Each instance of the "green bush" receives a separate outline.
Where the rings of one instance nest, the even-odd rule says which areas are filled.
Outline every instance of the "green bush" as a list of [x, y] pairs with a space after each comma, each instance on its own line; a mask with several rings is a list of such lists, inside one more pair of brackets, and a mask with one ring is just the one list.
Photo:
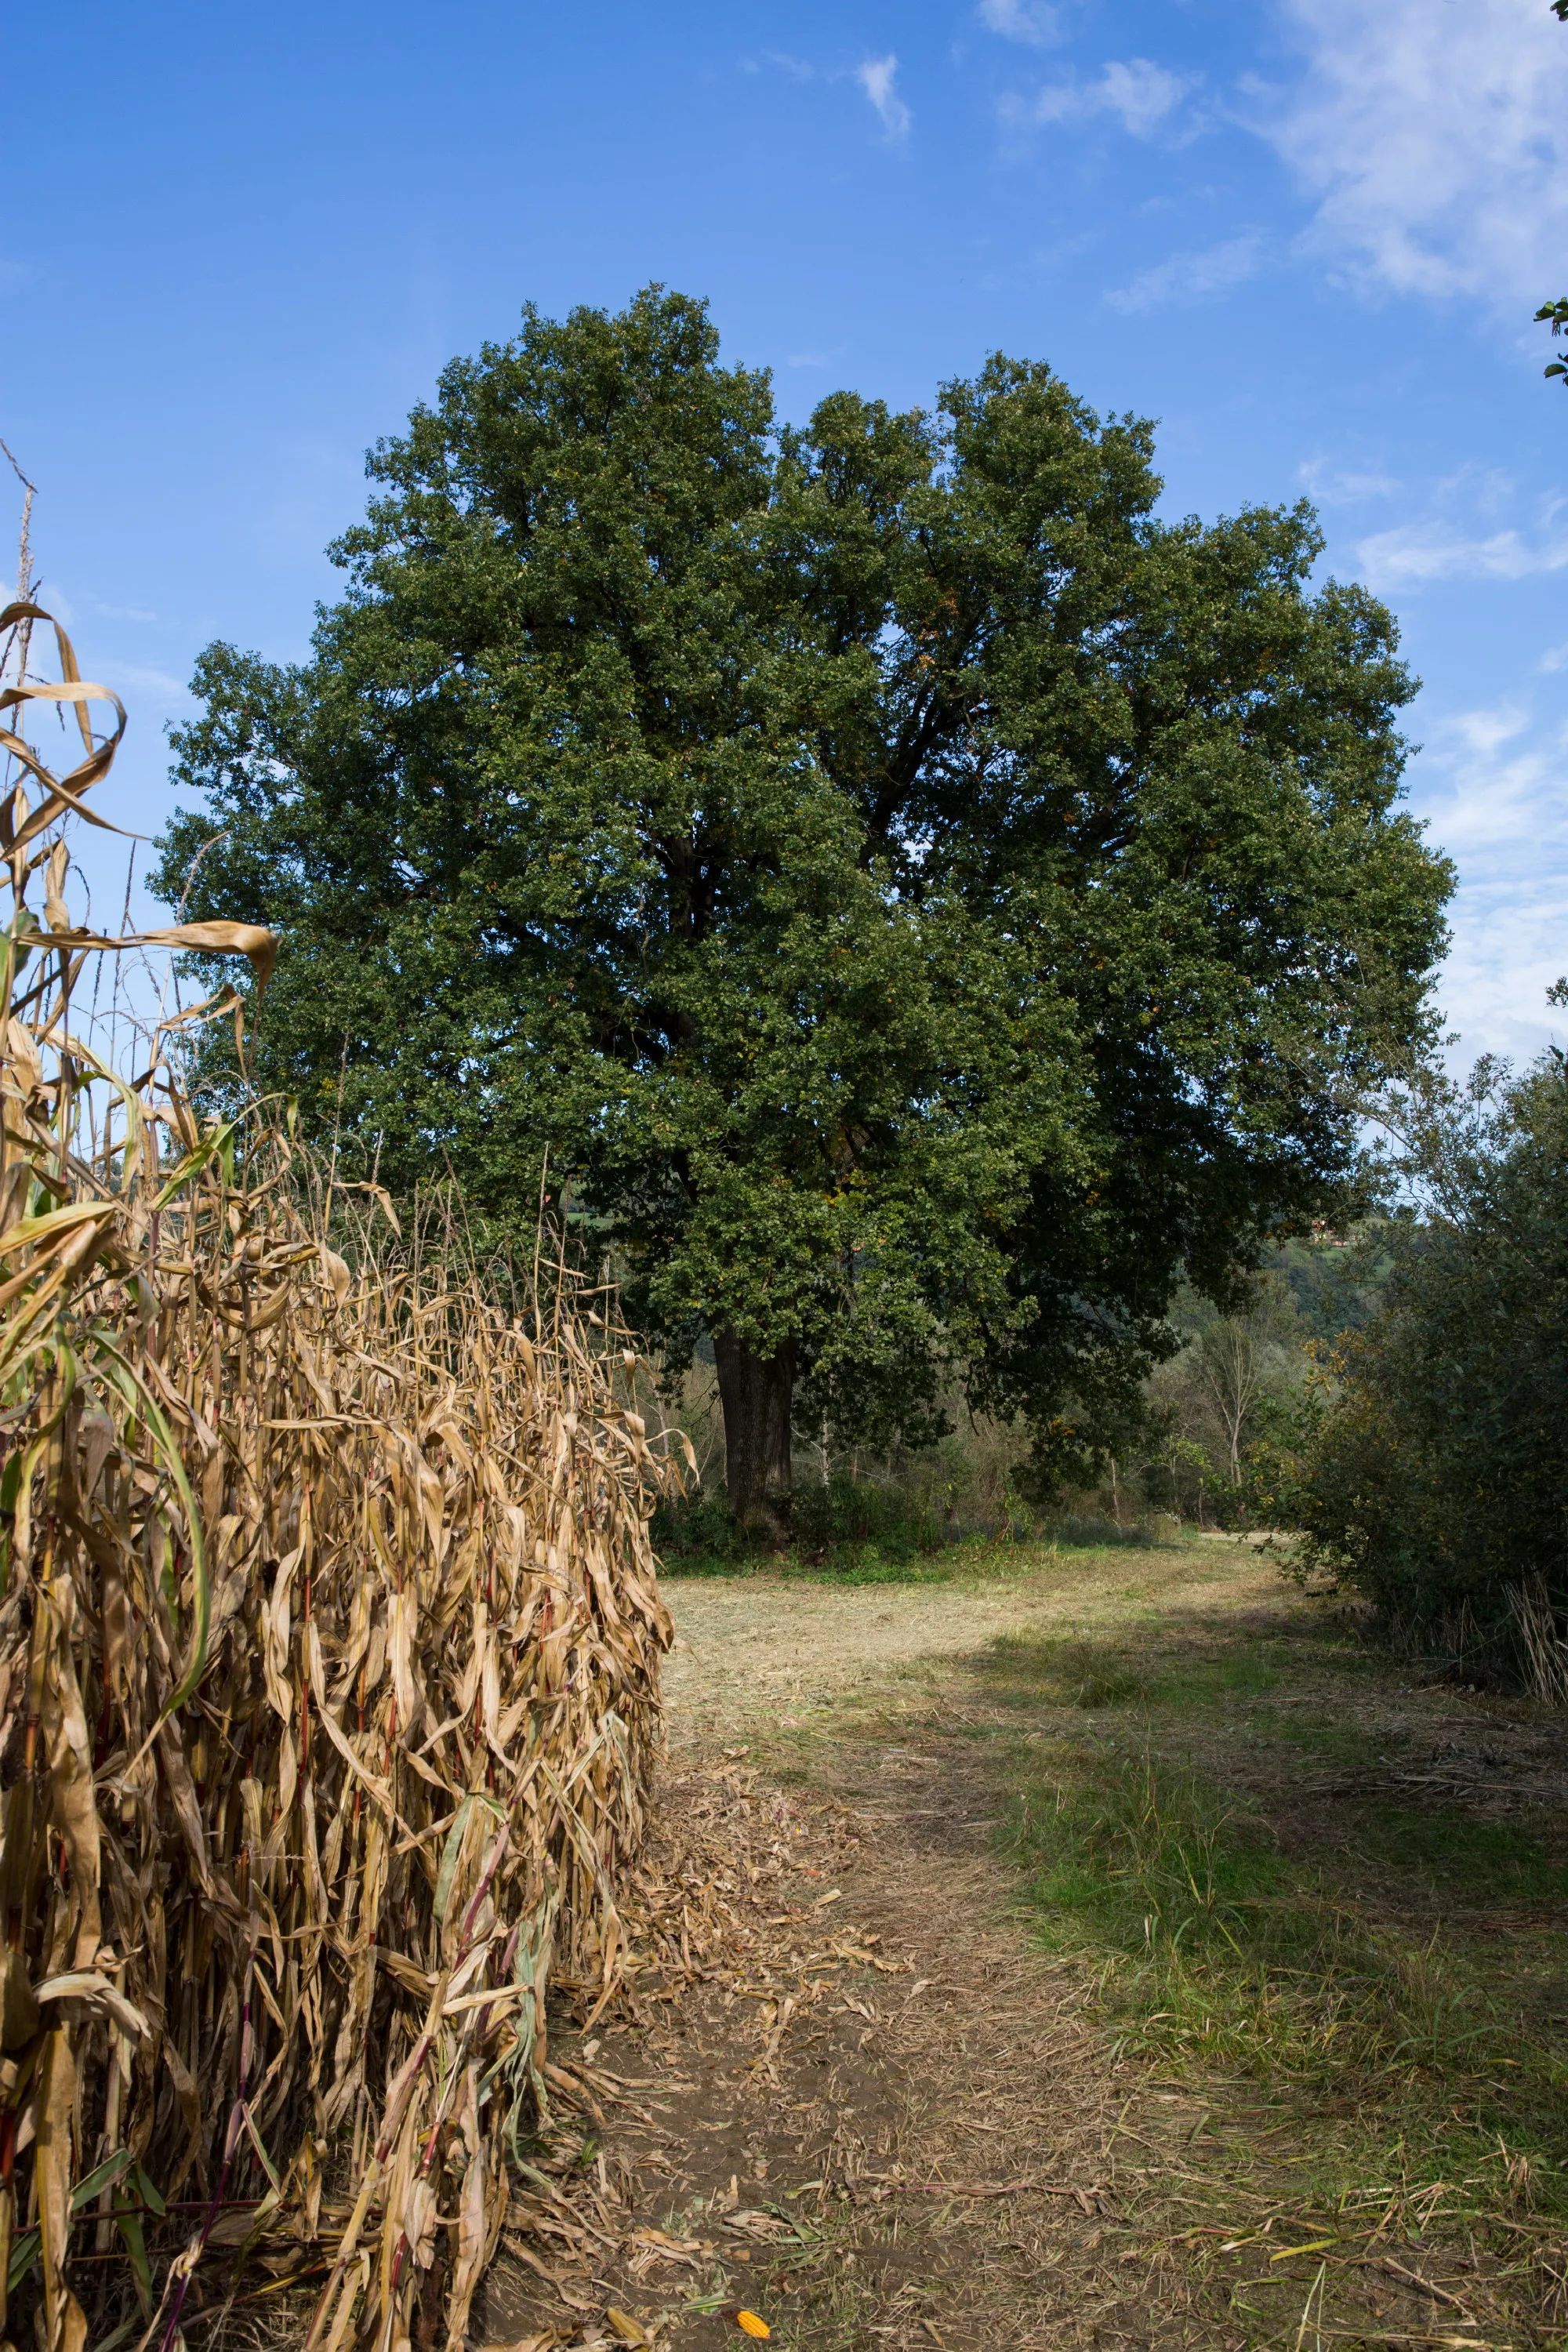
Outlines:
[[[872, 1554], [888, 1564], [901, 1565], [939, 1553], [951, 1538], [942, 1513], [929, 1502], [899, 1488], [837, 1475], [826, 1484], [804, 1484], [795, 1489], [788, 1505], [789, 1550], [813, 1565], [849, 1566]], [[721, 1569], [763, 1559], [774, 1549], [761, 1534], [744, 1528], [731, 1517], [721, 1496], [703, 1496], [672, 1505], [660, 1505], [652, 1527], [656, 1550], [673, 1569], [689, 1570], [696, 1563]]]
[[760, 1556], [759, 1539], [731, 1516], [722, 1494], [701, 1494], [673, 1502], [662, 1500], [655, 1510], [650, 1527], [651, 1540], [661, 1561], [679, 1573], [710, 1567], [719, 1569], [740, 1566]]
[[843, 1551], [872, 1545], [884, 1559], [901, 1561], [941, 1550], [945, 1539], [942, 1515], [927, 1502], [869, 1482], [836, 1477], [826, 1483], [796, 1488], [790, 1503], [790, 1528], [796, 1547], [809, 1559], [823, 1559]]
[[1411, 1207], [1391, 1235], [1392, 1264], [1382, 1305], [1362, 1331], [1343, 1336], [1328, 1360], [1317, 1412], [1305, 1415], [1296, 1453], [1281, 1449], [1279, 1471], [1305, 1538], [1305, 1564], [1324, 1567], [1373, 1600], [1392, 1630], [1478, 1669], [1520, 1673], [1560, 1696], [1568, 1617], [1568, 1065], [1552, 1051], [1519, 1080], [1499, 1065], [1482, 1065], [1465, 1090], [1433, 1081], [1398, 1105], [1401, 1150], [1394, 1164]]
[[[1093, 1548], [1098, 1549], [1127, 1544], [1146, 1545], [1157, 1539], [1146, 1522], [1129, 1528], [1101, 1516], [1068, 1513], [1046, 1522], [1041, 1530], [1044, 1538], [1064, 1549]], [[1173, 1525], [1179, 1534], [1179, 1521], [1165, 1514], [1166, 1540]]]

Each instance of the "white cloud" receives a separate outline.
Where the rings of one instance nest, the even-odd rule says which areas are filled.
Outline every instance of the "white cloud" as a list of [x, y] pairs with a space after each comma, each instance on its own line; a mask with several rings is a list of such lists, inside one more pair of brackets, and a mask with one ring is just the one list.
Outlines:
[[[787, 53], [769, 49], [763, 53], [763, 62], [797, 80], [805, 81], [814, 79], [817, 69], [810, 63]], [[753, 65], [747, 69], [757, 70]]]
[[[1529, 713], [1517, 706], [1503, 705], [1458, 713], [1447, 722], [1446, 732], [1460, 745], [1465, 752], [1488, 757], [1507, 743], [1516, 741], [1529, 726]], [[1488, 834], [1495, 833], [1495, 820], [1489, 820]]]
[[96, 597], [89, 598], [94, 611], [98, 615], [110, 620], [145, 624], [155, 623], [159, 616], [154, 611], [138, 605], [110, 604]]
[[95, 667], [100, 681], [120, 691], [124, 698], [145, 697], [163, 703], [184, 702], [190, 694], [189, 682], [154, 667], [100, 660]]
[[1411, 808], [1430, 822], [1429, 841], [1455, 858], [1459, 884], [1449, 913], [1454, 944], [1440, 975], [1437, 995], [1447, 1023], [1460, 1034], [1454, 1059], [1462, 1067], [1485, 1050], [1530, 1059], [1561, 1026], [1545, 1006], [1544, 992], [1568, 964], [1561, 915], [1568, 887], [1568, 807], [1560, 788], [1561, 755], [1552, 724], [1514, 705], [1458, 712], [1430, 727], [1431, 742], [1411, 768]]
[[895, 90], [894, 84], [897, 67], [897, 55], [890, 53], [880, 58], [866, 60], [856, 70], [856, 77], [879, 117], [889, 138], [897, 141], [907, 134], [911, 120], [910, 110]]
[[[891, 52], [882, 58], [867, 59], [853, 69], [853, 78], [875, 109], [890, 141], [900, 141], [907, 135], [912, 120], [910, 110], [895, 89], [898, 57]], [[829, 87], [840, 83], [847, 78], [847, 68], [821, 67], [788, 53], [768, 49], [758, 58], [741, 60], [741, 70], [756, 75], [767, 68], [799, 83], [818, 82]]]
[[1057, 11], [1049, 5], [1030, 4], [1030, 0], [980, 0], [979, 16], [986, 28], [1006, 38], [1038, 47], [1053, 45], [1060, 37]]
[[1355, 551], [1359, 568], [1369, 584], [1380, 593], [1452, 578], [1517, 580], [1568, 569], [1568, 540], [1528, 541], [1518, 530], [1507, 529], [1483, 538], [1464, 536], [1437, 522], [1399, 526], [1360, 541]]
[[1192, 86], [1189, 79], [1147, 59], [1139, 58], [1107, 63], [1097, 81], [1047, 84], [1025, 107], [1009, 106], [1008, 114], [1038, 123], [1068, 122], [1108, 111], [1119, 117], [1124, 129], [1135, 136], [1147, 137], [1168, 117]]
[[54, 616], [68, 626], [76, 625], [86, 612], [110, 621], [146, 624], [155, 623], [159, 617], [155, 612], [136, 604], [122, 604], [106, 601], [91, 591], [68, 592], [58, 583], [47, 582], [45, 592], [48, 609]]
[[1205, 250], [1177, 255], [1139, 275], [1125, 287], [1108, 293], [1105, 299], [1113, 308], [1125, 311], [1146, 310], [1222, 292], [1255, 276], [1261, 265], [1264, 241], [1259, 233], [1250, 232]]
[[1542, 0], [1282, 0], [1286, 17], [1307, 58], [1306, 78], [1291, 90], [1251, 89], [1256, 127], [1270, 139], [1318, 202], [1310, 243], [1344, 257], [1370, 281], [1405, 293], [1479, 295], [1510, 307], [1558, 293], [1568, 240], [1568, 35]]
[[1354, 504], [1396, 495], [1402, 487], [1397, 478], [1380, 473], [1366, 473], [1335, 467], [1330, 459], [1319, 458], [1302, 463], [1297, 471], [1308, 496], [1320, 505], [1328, 506]]

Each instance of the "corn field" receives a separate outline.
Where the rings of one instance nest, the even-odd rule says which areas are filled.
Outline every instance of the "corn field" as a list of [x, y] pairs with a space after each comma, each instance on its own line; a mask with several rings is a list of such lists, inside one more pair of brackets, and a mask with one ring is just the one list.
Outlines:
[[[25, 600], [0, 614], [9, 646], [0, 735], [19, 781], [0, 818], [6, 885], [0, 1160], [0, 2337], [63, 2352], [122, 2344], [174, 2352], [197, 2325], [292, 2281], [308, 2347], [458, 2346], [508, 2205], [508, 2160], [547, 2107], [545, 1994], [565, 1983], [592, 2007], [616, 1981], [618, 1875], [639, 1842], [658, 1727], [658, 1660], [670, 1635], [647, 1536], [648, 1512], [676, 1475], [637, 1415], [609, 1304], [556, 1265], [510, 1290], [473, 1263], [449, 1201], [402, 1230], [384, 1193], [344, 1184], [296, 1144], [283, 1109], [203, 1121], [182, 1088], [164, 1031], [128, 1079], [71, 1026], [89, 961], [123, 945], [72, 925], [63, 825], [108, 772], [125, 721], [100, 740], [64, 632], [57, 683], [32, 679], [25, 644], [48, 617]], [[203, 923], [139, 935], [142, 942], [246, 954], [264, 985], [276, 942], [256, 926]], [[80, 729], [81, 760], [57, 778], [28, 742], [25, 706], [54, 702]], [[231, 990], [169, 1025], [241, 1015]]]

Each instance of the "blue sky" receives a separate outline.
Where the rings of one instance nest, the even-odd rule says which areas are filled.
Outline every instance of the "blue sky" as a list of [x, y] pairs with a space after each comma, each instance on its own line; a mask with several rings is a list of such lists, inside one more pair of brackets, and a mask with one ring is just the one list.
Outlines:
[[[1313, 497], [1330, 541], [1325, 568], [1363, 578], [1394, 604], [1425, 689], [1412, 717], [1411, 798], [1463, 878], [1440, 997], [1464, 1060], [1485, 1048], [1528, 1055], [1552, 1034], [1542, 991], [1568, 964], [1568, 806], [1560, 779], [1568, 727], [1568, 394], [1541, 379], [1549, 346], [1531, 310], [1568, 286], [1568, 36], [1542, 0], [845, 0], [833, 5], [452, 0], [438, 13], [395, 0], [127, 7], [58, 0], [9, 31], [8, 203], [0, 238], [0, 432], [39, 486], [34, 547], [87, 671], [119, 688], [132, 721], [111, 813], [151, 832], [170, 806], [162, 726], [182, 711], [193, 655], [215, 635], [286, 659], [304, 651], [315, 600], [334, 591], [322, 547], [363, 506], [364, 446], [397, 426], [448, 355], [511, 332], [521, 302], [618, 304], [651, 278], [710, 298], [729, 353], [771, 366], [787, 415], [841, 383], [912, 404], [996, 348], [1047, 359], [1096, 407], [1153, 415], [1172, 513]], [[122, 856], [82, 848], [103, 917], [123, 891]]]

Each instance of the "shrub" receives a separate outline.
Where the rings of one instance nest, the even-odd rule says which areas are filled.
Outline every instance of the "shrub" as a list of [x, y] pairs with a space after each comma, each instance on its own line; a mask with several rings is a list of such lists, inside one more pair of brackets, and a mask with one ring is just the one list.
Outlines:
[[1344, 1336], [1324, 1363], [1331, 1382], [1287, 1469], [1305, 1540], [1303, 1564], [1326, 1568], [1373, 1601], [1392, 1631], [1481, 1667], [1526, 1672], [1549, 1684], [1557, 1629], [1568, 1619], [1568, 1066], [1552, 1051], [1517, 1080], [1501, 1066], [1483, 1063], [1465, 1090], [1431, 1081], [1399, 1105], [1400, 1149], [1394, 1166], [1410, 1198], [1410, 1214], [1391, 1233], [1392, 1265], [1382, 1307], [1361, 1332]]
[[[825, 1484], [802, 1484], [788, 1499], [789, 1549], [815, 1565], [845, 1566], [869, 1550], [887, 1562], [904, 1564], [942, 1550], [950, 1538], [941, 1515], [931, 1504], [900, 1487], [837, 1475]], [[651, 1535], [661, 1559], [689, 1572], [729, 1568], [763, 1559], [777, 1547], [734, 1519], [721, 1497], [706, 1496], [695, 1499], [662, 1502], [655, 1515]]]

